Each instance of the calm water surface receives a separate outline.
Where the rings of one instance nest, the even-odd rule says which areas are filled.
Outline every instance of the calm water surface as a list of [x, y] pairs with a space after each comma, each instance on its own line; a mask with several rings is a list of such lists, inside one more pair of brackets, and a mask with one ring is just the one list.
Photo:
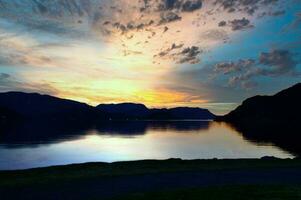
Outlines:
[[199, 121], [175, 121], [171, 122], [118, 122], [106, 124], [91, 128], [66, 129], [57, 127], [45, 129], [41, 125], [41, 128], [33, 126], [23, 126], [6, 131], [2, 131], [0, 139], [0, 169], [21, 169], [74, 163], [95, 162], [104, 162], [125, 161], [147, 159], [166, 159], [171, 158], [194, 159], [227, 158], [259, 158], [265, 156], [273, 156], [283, 158], [292, 158], [293, 155], [271, 144], [251, 142], [244, 138], [239, 132], [227, 125], [222, 123]]

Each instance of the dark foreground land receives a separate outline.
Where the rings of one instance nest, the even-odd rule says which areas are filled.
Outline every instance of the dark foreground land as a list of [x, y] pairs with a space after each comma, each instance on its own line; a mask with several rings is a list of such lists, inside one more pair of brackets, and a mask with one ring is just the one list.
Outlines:
[[0, 200], [13, 199], [174, 199], [205, 199], [216, 200], [254, 199], [258, 200], [301, 199], [301, 160], [297, 159], [286, 159], [284, 160], [268, 158], [255, 160], [250, 159], [232, 160], [200, 160], [186, 161], [175, 159], [163, 161], [142, 161], [111, 163], [93, 163], [63, 166], [17, 171], [4, 171], [0, 172]]

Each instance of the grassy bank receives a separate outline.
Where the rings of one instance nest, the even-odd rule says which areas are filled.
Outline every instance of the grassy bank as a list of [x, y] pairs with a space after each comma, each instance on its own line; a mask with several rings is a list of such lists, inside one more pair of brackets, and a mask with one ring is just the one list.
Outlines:
[[72, 196], [72, 199], [101, 199], [109, 198], [122, 199], [200, 199], [226, 199], [240, 199], [241, 195], [247, 194], [243, 199], [300, 199], [301, 183], [301, 160], [297, 159], [249, 159], [227, 160], [196, 160], [186, 161], [178, 159], [170, 159], [172, 160], [157, 161], [153, 160], [128, 162], [106, 163], [92, 163], [50, 167], [25, 170], [9, 171], [0, 171], [0, 193], [4, 194], [3, 199], [19, 199], [20, 195], [13, 191], [20, 191], [25, 194], [21, 199], [34, 199], [38, 198], [51, 199], [65, 199]]
[[119, 197], [114, 198], [114, 200], [170, 200], [187, 200], [185, 199], [194, 200], [251, 200], [294, 200], [301, 199], [301, 186], [291, 185], [241, 185], [239, 186], [223, 186], [200, 188], [183, 189], [175, 190], [166, 190], [158, 192], [140, 193], [136, 193]]
[[0, 187], [7, 186], [17, 186], [35, 184], [50, 184], [54, 182], [62, 182], [66, 181], [79, 180], [102, 177], [123, 176], [127, 175], [148, 174], [175, 172], [198, 171], [238, 170], [246, 170], [257, 169], [259, 170], [273, 168], [293, 168], [291, 167], [301, 168], [301, 159], [248, 159], [210, 160], [189, 160], [171, 159], [161, 161], [153, 160], [107, 163], [93, 163], [77, 164], [62, 166], [57, 166], [24, 170], [6, 171], [0, 171]]

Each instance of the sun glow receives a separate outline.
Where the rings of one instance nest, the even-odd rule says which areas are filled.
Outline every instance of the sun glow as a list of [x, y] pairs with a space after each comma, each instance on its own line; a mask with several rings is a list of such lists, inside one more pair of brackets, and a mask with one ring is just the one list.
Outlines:
[[[51, 1], [45, 3], [49, 7], [46, 13], [39, 13], [36, 7], [23, 10], [25, 3], [18, 0], [19, 7], [17, 12], [14, 4], [10, 1], [6, 1], [7, 8], [0, 10], [0, 59], [1, 73], [10, 75], [6, 80], [6, 85], [2, 87], [1, 91], [16, 90], [45, 93], [71, 99], [83, 101], [90, 104], [128, 102], [139, 102], [151, 106], [165, 107], [182, 105], [193, 106], [208, 105], [215, 101], [215, 91], [209, 91], [207, 82], [212, 88], [216, 89], [212, 74], [213, 69], [201, 73], [208, 63], [220, 59], [211, 55], [212, 52], [231, 42], [240, 32], [249, 30], [253, 28], [260, 12], [271, 13], [274, 2], [263, 8], [255, 7], [257, 14], [248, 14], [251, 5], [230, 12], [220, 4], [209, 0], [203, 0], [202, 5], [198, 4], [185, 9], [181, 3], [170, 7], [162, 1], [119, 0], [95, 0], [91, 1], [73, 1], [79, 6], [74, 9], [72, 2], [67, 9]], [[228, 83], [218, 83], [220, 88]], [[193, 71], [188, 75], [184, 74], [188, 70]]]

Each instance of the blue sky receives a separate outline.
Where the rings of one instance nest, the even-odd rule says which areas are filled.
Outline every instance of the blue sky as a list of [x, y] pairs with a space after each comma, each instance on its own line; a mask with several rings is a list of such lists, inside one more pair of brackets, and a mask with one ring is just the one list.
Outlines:
[[81, 101], [94, 105], [101, 103], [140, 102], [152, 107], [196, 106], [208, 108], [218, 114], [226, 113], [242, 102], [245, 98], [259, 94], [271, 94], [301, 81], [301, 4], [299, 0], [255, 0], [251, 1], [237, 0], [158, 0], [84, 0], [55, 0], [51, 1], [43, 0], [1, 0], [0, 5], [0, 92], [15, 90], [29, 92], [38, 92]]

